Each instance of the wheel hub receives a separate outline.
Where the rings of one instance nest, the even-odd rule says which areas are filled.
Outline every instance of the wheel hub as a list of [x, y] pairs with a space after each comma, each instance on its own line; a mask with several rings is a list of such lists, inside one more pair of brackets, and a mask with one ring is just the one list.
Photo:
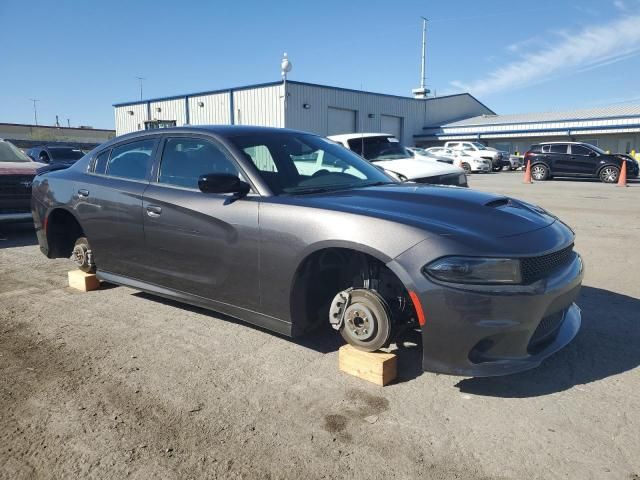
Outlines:
[[88, 264], [88, 249], [83, 245], [76, 245], [72, 252], [72, 258], [75, 263], [79, 266], [83, 266]]
[[356, 302], [348, 307], [344, 317], [345, 323], [345, 327], [351, 335], [361, 341], [367, 341], [375, 335], [375, 317], [369, 308], [364, 305]]

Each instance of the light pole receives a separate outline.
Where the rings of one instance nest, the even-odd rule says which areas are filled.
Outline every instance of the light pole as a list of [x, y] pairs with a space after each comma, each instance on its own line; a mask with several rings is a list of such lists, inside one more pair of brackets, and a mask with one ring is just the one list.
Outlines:
[[143, 82], [145, 79], [145, 77], [136, 76], [135, 78], [138, 80], [139, 80], [139, 84], [140, 100], [144, 99], [143, 98]]
[[287, 79], [287, 74], [292, 70], [292, 64], [288, 58], [287, 53], [285, 52], [281, 61], [281, 75], [283, 80], [284, 100], [284, 108], [286, 111], [287, 105], [287, 87], [286, 83]]
[[41, 100], [32, 98], [29, 100], [33, 102], [34, 118], [35, 125], [38, 125], [37, 110], [37, 105], [35, 104]]

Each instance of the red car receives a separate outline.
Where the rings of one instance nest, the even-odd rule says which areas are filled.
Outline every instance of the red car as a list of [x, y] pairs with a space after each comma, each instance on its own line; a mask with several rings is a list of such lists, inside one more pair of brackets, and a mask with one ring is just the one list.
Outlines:
[[11, 143], [0, 139], [0, 222], [32, 221], [30, 202], [31, 198], [31, 188], [37, 169], [43, 167], [45, 164], [33, 161], [25, 154]]

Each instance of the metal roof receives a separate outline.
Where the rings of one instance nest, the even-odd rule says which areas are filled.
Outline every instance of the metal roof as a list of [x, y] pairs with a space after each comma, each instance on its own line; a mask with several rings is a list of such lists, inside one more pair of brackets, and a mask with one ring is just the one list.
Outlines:
[[[180, 99], [187, 97], [195, 97], [223, 93], [261, 88], [273, 86], [281, 85], [283, 81], [271, 81], [273, 82], [260, 83], [235, 87], [204, 91], [186, 94], [161, 97], [115, 103], [112, 107], [122, 107], [161, 101]], [[287, 80], [287, 83], [320, 88], [324, 88], [339, 91], [366, 94], [405, 100], [422, 101], [431, 101], [460, 96], [468, 96], [490, 111], [493, 111], [472, 95], [468, 93], [459, 93], [424, 99], [417, 99], [413, 97], [407, 96], [389, 94], [332, 86], [292, 80]]]
[[470, 118], [442, 125], [442, 128], [453, 127], [472, 127], [477, 126], [525, 124], [553, 122], [594, 120], [601, 120], [615, 118], [627, 118], [640, 117], [640, 103], [632, 104], [620, 104], [584, 109], [579, 109], [567, 111], [532, 113], [500, 115], [484, 115]]

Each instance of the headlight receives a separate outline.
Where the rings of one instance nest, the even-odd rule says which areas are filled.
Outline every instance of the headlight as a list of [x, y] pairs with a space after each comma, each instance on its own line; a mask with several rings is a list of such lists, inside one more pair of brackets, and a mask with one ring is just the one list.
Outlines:
[[439, 259], [423, 267], [423, 273], [441, 281], [453, 283], [476, 284], [518, 284], [522, 282], [521, 265], [519, 260], [513, 259], [486, 258], [449, 256]]

